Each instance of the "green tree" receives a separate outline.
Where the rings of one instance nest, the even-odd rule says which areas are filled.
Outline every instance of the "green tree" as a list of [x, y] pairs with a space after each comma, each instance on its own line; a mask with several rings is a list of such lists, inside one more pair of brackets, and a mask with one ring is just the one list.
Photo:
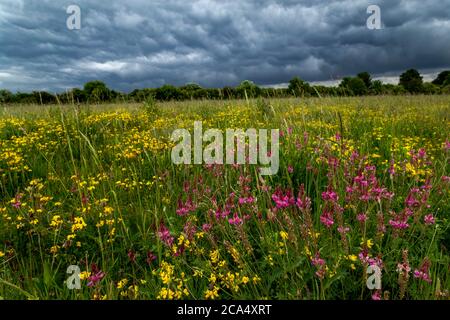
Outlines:
[[104, 102], [110, 99], [111, 91], [109, 90], [104, 82], [98, 80], [94, 80], [94, 81], [87, 82], [84, 86], [84, 91], [88, 99], [99, 102]]
[[433, 84], [441, 86], [444, 85], [447, 80], [449, 80], [449, 85], [450, 83], [450, 70], [447, 70], [440, 72], [435, 80], [432, 81]]
[[436, 85], [432, 83], [427, 82], [423, 84], [423, 93], [426, 94], [432, 95], [433, 94], [439, 94], [440, 92], [440, 86]]
[[367, 72], [362, 72], [358, 74], [357, 77], [361, 79], [369, 90], [370, 86], [371, 88], [372, 80], [371, 75]]
[[85, 91], [81, 89], [77, 88], [73, 88], [71, 91], [71, 94], [75, 103], [81, 103], [86, 102], [87, 99]]
[[423, 92], [423, 79], [419, 72], [417, 70], [413, 69], [409, 69], [400, 75], [400, 80], [399, 85], [401, 85], [404, 89], [410, 93], [419, 93]]
[[443, 83], [443, 86], [449, 86], [450, 84], [450, 74], [448, 75], [447, 75], [446, 79]]
[[358, 95], [358, 96], [367, 94], [368, 90], [365, 83], [364, 82], [361, 78], [357, 77], [346, 77], [344, 78], [343, 78], [339, 86], [340, 88], [347, 89], [349, 94], [354, 95]]
[[181, 96], [181, 91], [177, 88], [172, 85], [166, 84], [156, 90], [156, 99], [159, 100], [165, 101], [174, 100], [178, 100]]
[[203, 88], [199, 85], [195, 83], [188, 83], [180, 88], [183, 98], [191, 99], [195, 99], [202, 98], [206, 95], [206, 91], [202, 89]]
[[302, 96], [309, 95], [311, 89], [309, 84], [298, 77], [295, 77], [289, 81], [289, 84], [288, 89], [290, 93], [295, 95], [296, 96]]
[[1, 90], [0, 91], [0, 103], [9, 103], [13, 102], [14, 98], [14, 94], [8, 90], [4, 89], [3, 89]]
[[253, 81], [247, 80], [243, 80], [240, 84], [236, 89], [241, 98], [245, 98], [245, 95], [250, 98], [254, 98], [259, 96], [261, 92], [261, 90]]
[[382, 81], [378, 80], [375, 80], [371, 82], [370, 91], [371, 94], [378, 95], [383, 94], [383, 85]]

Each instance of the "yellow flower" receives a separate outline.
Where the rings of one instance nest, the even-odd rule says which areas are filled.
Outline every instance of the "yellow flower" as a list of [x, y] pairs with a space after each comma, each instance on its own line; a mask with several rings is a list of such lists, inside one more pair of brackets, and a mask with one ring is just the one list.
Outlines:
[[252, 279], [253, 283], [255, 284], [261, 281], [261, 278], [259, 276], [255, 275]]
[[128, 280], [124, 278], [125, 279], [120, 280], [117, 285], [118, 290], [119, 289], [123, 289], [121, 288], [125, 287], [128, 282]]
[[0, 251], [0, 258], [6, 255], [5, 254], [3, 251]]
[[350, 256], [349, 254], [348, 259], [354, 262], [357, 260], [357, 256], [353, 254], [351, 255]]
[[374, 243], [372, 239], [368, 239], [368, 240], [364, 242], [364, 239], [360, 244], [361, 246], [365, 245], [368, 249], [371, 249], [373, 247]]
[[84, 229], [87, 225], [84, 220], [83, 217], [75, 217], [72, 227], [72, 233], [75, 233], [73, 232], [78, 231]]
[[213, 290], [211, 290], [207, 289], [205, 293], [205, 299], [212, 299], [212, 300], [218, 297], [219, 297], [218, 292], [219, 288], [215, 286], [214, 286]]
[[216, 275], [215, 274], [211, 274], [209, 278], [209, 282], [211, 283], [215, 283], [217, 279]]
[[60, 226], [63, 222], [60, 215], [56, 215], [52, 217], [52, 222], [51, 220], [50, 226], [56, 228]]
[[57, 245], [55, 245], [51, 247], [50, 250], [50, 251], [52, 254], [56, 254], [58, 251], [60, 247]]
[[218, 263], [219, 259], [219, 250], [215, 250], [210, 253], [210, 259], [213, 264], [214, 264]]
[[67, 240], [69, 241], [73, 240], [76, 236], [75, 234], [70, 234], [67, 236]]
[[244, 277], [243, 276], [241, 280], [243, 284], [247, 284], [249, 282], [249, 278], [245, 276]]
[[280, 235], [283, 240], [286, 240], [288, 237], [288, 233], [284, 231], [280, 231]]
[[91, 273], [87, 271], [82, 271], [84, 272], [81, 272], [79, 276], [80, 278], [80, 280], [85, 280], [89, 278], [91, 274]]
[[196, 235], [197, 239], [200, 239], [204, 237], [204, 232], [197, 232]]

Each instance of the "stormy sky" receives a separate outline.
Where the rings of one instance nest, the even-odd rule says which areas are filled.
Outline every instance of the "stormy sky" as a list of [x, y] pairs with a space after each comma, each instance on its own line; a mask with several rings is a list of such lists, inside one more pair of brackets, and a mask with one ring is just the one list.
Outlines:
[[[111, 88], [127, 92], [135, 88], [158, 87], [166, 83], [178, 85], [194, 82], [206, 87], [218, 87], [237, 84], [246, 78], [260, 85], [278, 86], [296, 75], [311, 82], [332, 83], [345, 76], [365, 70], [388, 82], [396, 81], [396, 76], [406, 69], [413, 67], [419, 69], [428, 81], [439, 71], [450, 67], [450, 0], [406, 0], [402, 1], [358, 0], [325, 1], [319, 0], [221, 0], [125, 0], [94, 1], [82, 0], [0, 0], [0, 87], [15, 91], [45, 90], [58, 92], [74, 87], [82, 87], [83, 83], [93, 79], [102, 79]], [[377, 4], [381, 9], [382, 29], [370, 30], [366, 25], [368, 5]], [[78, 5], [81, 10], [81, 30], [69, 30], [65, 24], [69, 15], [65, 12], [69, 5]]]

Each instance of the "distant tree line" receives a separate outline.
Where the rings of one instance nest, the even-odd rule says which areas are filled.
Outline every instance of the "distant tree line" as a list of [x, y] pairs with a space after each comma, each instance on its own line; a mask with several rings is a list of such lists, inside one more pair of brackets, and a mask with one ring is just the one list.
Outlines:
[[354, 77], [344, 77], [338, 86], [333, 87], [317, 85], [311, 85], [298, 77], [291, 79], [287, 88], [273, 88], [261, 87], [248, 80], [244, 80], [237, 87], [209, 88], [204, 88], [197, 84], [191, 83], [178, 87], [167, 84], [157, 88], [136, 89], [128, 94], [109, 89], [104, 82], [97, 80], [86, 83], [82, 89], [74, 88], [64, 93], [54, 94], [44, 91], [34, 91], [30, 93], [17, 92], [13, 93], [7, 90], [0, 90], [0, 103], [7, 104], [19, 103], [26, 104], [44, 104], [73, 103], [78, 104], [87, 103], [122, 102], [141, 102], [150, 98], [160, 101], [210, 99], [242, 99], [264, 97], [268, 98], [273, 97], [303, 97], [336, 96], [390, 95], [415, 94], [450, 94], [450, 70], [442, 71], [433, 82], [424, 82], [423, 78], [417, 70], [411, 68], [400, 75], [400, 80], [398, 85], [383, 83], [379, 80], [373, 80], [368, 72], [362, 72]]

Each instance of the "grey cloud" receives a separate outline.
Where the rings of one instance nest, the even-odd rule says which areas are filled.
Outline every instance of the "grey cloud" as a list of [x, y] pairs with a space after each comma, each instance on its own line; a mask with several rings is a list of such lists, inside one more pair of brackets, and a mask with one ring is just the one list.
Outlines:
[[[58, 91], [81, 85], [90, 79], [101, 79], [114, 89], [128, 91], [135, 88], [160, 86], [165, 83], [181, 85], [187, 82], [196, 82], [204, 86], [235, 85], [244, 79], [250, 79], [261, 85], [283, 84], [296, 74], [308, 81], [329, 81], [364, 70], [389, 79], [407, 68], [413, 67], [430, 74], [450, 66], [450, 0], [368, 1], [364, 0], [318, 1], [271, 0], [229, 1], [196, 0], [192, 1], [170, 0], [145, 0], [109, 1], [67, 0], [61, 1], [39, 0], [1, 0], [0, 5], [0, 88], [28, 91], [35, 89]], [[82, 30], [72, 31], [66, 28], [66, 7], [75, 3], [81, 7]], [[370, 30], [366, 28], [367, 6], [374, 3], [381, 7], [383, 30]]]

